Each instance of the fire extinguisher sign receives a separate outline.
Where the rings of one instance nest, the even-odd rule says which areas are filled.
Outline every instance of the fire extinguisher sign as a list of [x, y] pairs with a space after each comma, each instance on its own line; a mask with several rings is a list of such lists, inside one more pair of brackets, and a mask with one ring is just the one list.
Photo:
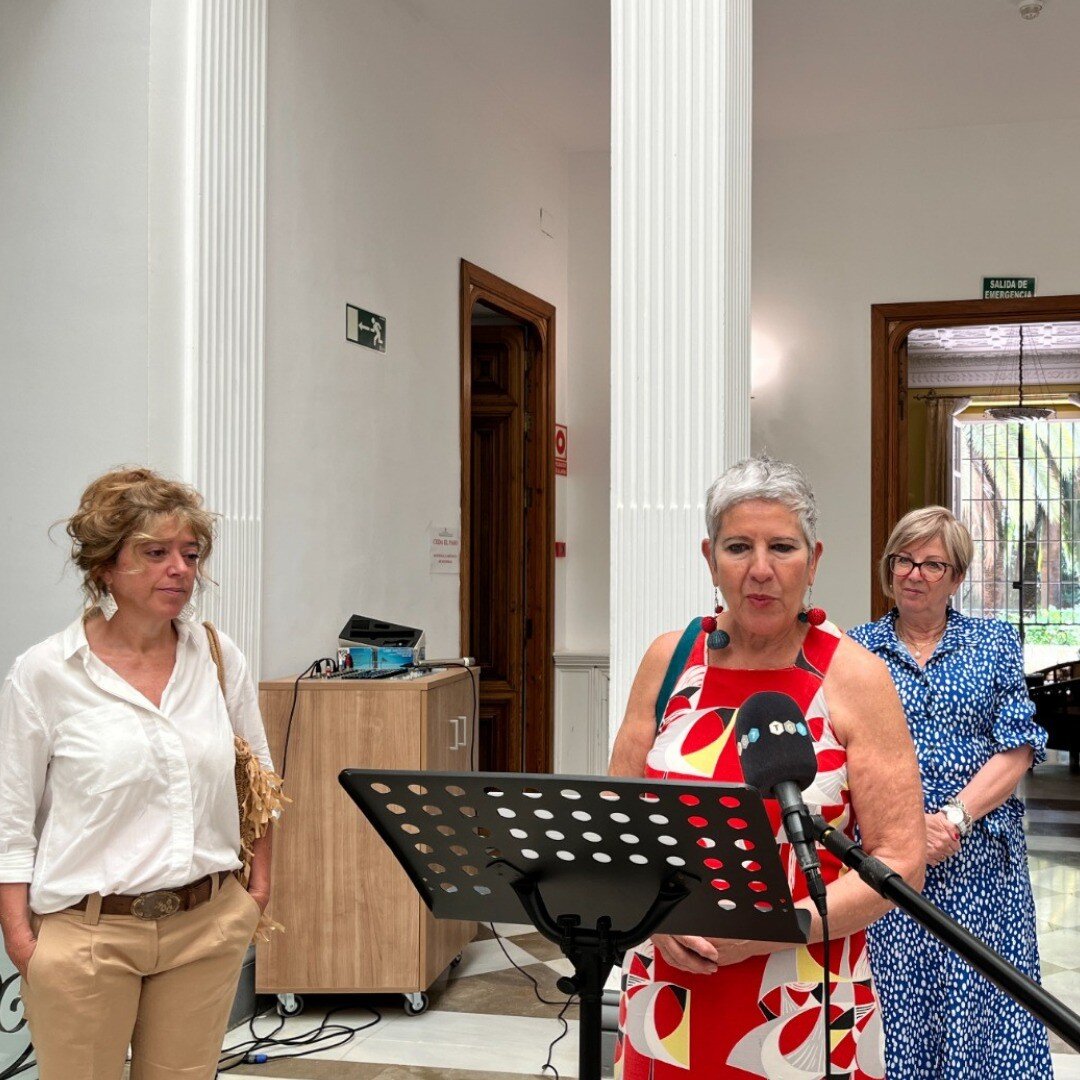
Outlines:
[[567, 429], [566, 425], [560, 424], [555, 424], [555, 469], [556, 475], [567, 476]]

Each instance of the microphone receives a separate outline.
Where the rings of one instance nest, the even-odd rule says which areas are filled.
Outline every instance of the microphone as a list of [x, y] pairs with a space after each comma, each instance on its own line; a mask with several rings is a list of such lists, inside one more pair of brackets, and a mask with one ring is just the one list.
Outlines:
[[745, 780], [764, 796], [772, 796], [779, 804], [786, 834], [791, 843], [807, 883], [809, 893], [821, 915], [826, 916], [826, 896], [819, 858], [808, 832], [809, 813], [802, 798], [802, 791], [812, 783], [817, 773], [817, 760], [804, 715], [794, 699], [784, 693], [765, 691], [752, 694], [735, 713], [735, 736]]

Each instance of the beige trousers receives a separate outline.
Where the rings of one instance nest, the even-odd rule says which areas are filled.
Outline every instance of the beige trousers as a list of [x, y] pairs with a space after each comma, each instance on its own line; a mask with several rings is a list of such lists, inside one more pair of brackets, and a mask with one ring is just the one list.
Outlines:
[[214, 1077], [243, 958], [260, 916], [257, 903], [230, 874], [212, 897], [195, 908], [152, 922], [129, 915], [99, 915], [100, 900], [91, 897], [86, 911], [65, 911], [31, 918], [38, 940], [22, 988], [22, 998], [42, 1080], [120, 1080], [129, 1043], [132, 1047], [131, 1080], [209, 1080]]

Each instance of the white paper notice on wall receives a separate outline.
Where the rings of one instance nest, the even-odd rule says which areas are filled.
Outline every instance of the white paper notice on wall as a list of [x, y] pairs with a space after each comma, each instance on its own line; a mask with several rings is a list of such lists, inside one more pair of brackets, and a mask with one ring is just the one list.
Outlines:
[[460, 529], [446, 526], [433, 526], [429, 528], [430, 550], [430, 573], [455, 574], [460, 573], [460, 558], [461, 544]]

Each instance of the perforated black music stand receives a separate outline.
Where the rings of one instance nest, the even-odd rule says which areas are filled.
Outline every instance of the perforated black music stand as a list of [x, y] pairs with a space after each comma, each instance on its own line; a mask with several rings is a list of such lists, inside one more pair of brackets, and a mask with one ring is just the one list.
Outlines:
[[580, 1005], [579, 1077], [584, 1080], [600, 1077], [601, 999], [607, 976], [626, 951], [656, 932], [805, 943], [811, 916], [794, 906], [760, 794], [746, 785], [632, 779], [492, 773], [440, 773], [359, 769], [342, 771], [338, 780], [389, 846], [436, 918], [518, 923], [523, 911], [539, 932], [558, 946], [574, 966], [575, 976], [558, 980], [560, 991], [578, 994]]

